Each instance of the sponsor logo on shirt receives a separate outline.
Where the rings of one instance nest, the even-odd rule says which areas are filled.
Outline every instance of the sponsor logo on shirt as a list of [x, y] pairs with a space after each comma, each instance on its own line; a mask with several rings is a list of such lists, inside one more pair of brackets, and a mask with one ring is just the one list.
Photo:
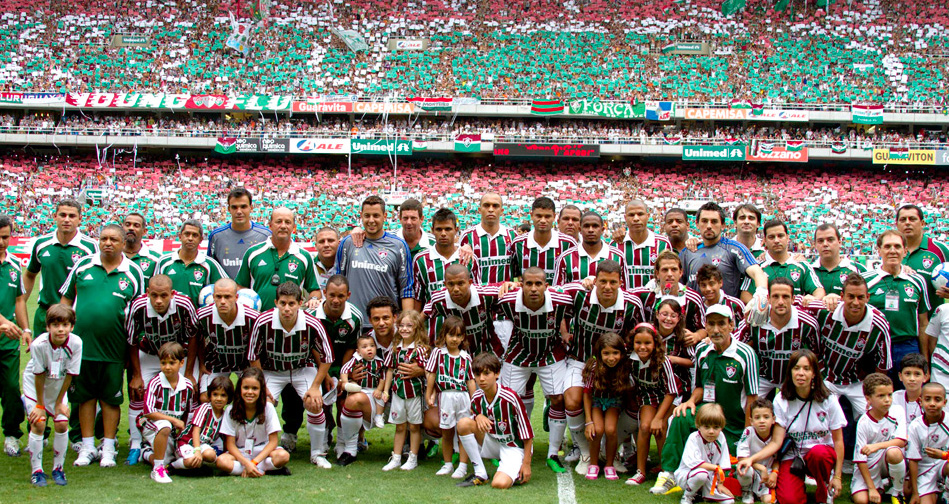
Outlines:
[[387, 273], [388, 269], [388, 265], [382, 264], [375, 264], [365, 261], [360, 261], [354, 260], [350, 262], [353, 269], [367, 269], [383, 273]]

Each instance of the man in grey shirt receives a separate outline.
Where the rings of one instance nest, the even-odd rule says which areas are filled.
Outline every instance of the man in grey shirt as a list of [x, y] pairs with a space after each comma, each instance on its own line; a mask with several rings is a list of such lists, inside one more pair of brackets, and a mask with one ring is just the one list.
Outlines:
[[264, 226], [251, 221], [251, 215], [253, 207], [251, 192], [242, 187], [238, 187], [231, 190], [227, 197], [228, 211], [231, 216], [231, 223], [215, 229], [208, 235], [208, 248], [207, 255], [216, 260], [223, 268], [230, 278], [236, 278], [244, 254], [251, 246], [265, 241], [271, 234], [270, 230]]
[[357, 248], [349, 235], [341, 241], [336, 256], [336, 272], [347, 277], [350, 283], [352, 294], [350, 300], [362, 313], [366, 313], [366, 307], [369, 301], [378, 296], [386, 296], [401, 306], [403, 310], [413, 307], [413, 268], [410, 249], [404, 240], [384, 230], [386, 212], [384, 200], [377, 196], [369, 196], [361, 203], [361, 223], [365, 233], [365, 243]]

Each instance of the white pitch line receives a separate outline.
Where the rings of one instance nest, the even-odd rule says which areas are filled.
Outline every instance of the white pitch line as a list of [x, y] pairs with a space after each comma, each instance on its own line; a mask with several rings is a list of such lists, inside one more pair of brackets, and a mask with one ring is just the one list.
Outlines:
[[570, 468], [569, 466], [567, 472], [557, 474], [558, 491], [559, 504], [576, 504], [575, 488]]

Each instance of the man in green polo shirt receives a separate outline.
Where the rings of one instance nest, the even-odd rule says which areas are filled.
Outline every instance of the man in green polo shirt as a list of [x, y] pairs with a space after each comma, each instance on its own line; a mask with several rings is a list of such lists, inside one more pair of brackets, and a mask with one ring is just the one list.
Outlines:
[[824, 301], [828, 301], [827, 297], [832, 296], [839, 299], [843, 291], [843, 284], [851, 272], [862, 273], [867, 270], [863, 265], [852, 261], [848, 258], [842, 257], [840, 253], [842, 238], [836, 225], [831, 223], [823, 223], [817, 227], [814, 234], [813, 245], [818, 255], [818, 259], [813, 262], [811, 266], [826, 294]]
[[70, 392], [69, 399], [78, 405], [82, 443], [82, 449], [74, 465], [88, 465], [98, 457], [93, 438], [97, 402], [102, 410], [104, 433], [100, 464], [103, 468], [114, 466], [117, 453], [116, 438], [121, 405], [124, 398], [122, 389], [127, 351], [127, 336], [125, 325], [128, 306], [135, 297], [143, 293], [144, 278], [140, 268], [123, 255], [124, 232], [120, 226], [111, 223], [102, 229], [99, 240], [100, 253], [82, 258], [70, 272], [60, 291], [62, 303], [73, 306], [77, 316], [74, 332], [83, 339], [83, 356], [81, 369]]
[[3, 410], [1, 423], [4, 437], [4, 452], [10, 456], [20, 456], [19, 438], [23, 435], [20, 426], [24, 419], [24, 412], [20, 397], [20, 339], [28, 348], [32, 340], [26, 308], [27, 295], [23, 280], [23, 276], [18, 260], [7, 251], [13, 228], [12, 219], [6, 215], [0, 215], [0, 322], [5, 330], [6, 337], [0, 336], [0, 406]]
[[200, 251], [199, 247], [203, 238], [203, 227], [201, 223], [194, 219], [184, 221], [179, 228], [178, 238], [182, 246], [178, 251], [163, 255], [156, 266], [155, 273], [167, 275], [172, 279], [173, 289], [179, 293], [189, 297], [195, 307], [201, 306], [198, 299], [201, 290], [204, 286], [215, 283], [219, 278], [228, 278], [219, 263]]
[[273, 210], [268, 225], [272, 235], [266, 241], [252, 246], [245, 252], [235, 281], [243, 288], [253, 289], [261, 298], [261, 312], [274, 308], [276, 288], [285, 281], [298, 284], [308, 295], [305, 308], [314, 309], [319, 305], [320, 287], [314, 260], [311, 254], [292, 239], [296, 230], [295, 213], [286, 207], [281, 207]]
[[922, 277], [925, 282], [931, 307], [929, 314], [931, 316], [937, 307], [944, 302], [943, 298], [949, 298], [949, 289], [941, 289], [937, 291], [931, 280], [931, 273], [938, 264], [949, 260], [949, 246], [945, 242], [939, 241], [925, 235], [924, 231], [925, 225], [923, 213], [919, 206], [911, 204], [904, 204], [896, 211], [896, 227], [905, 239], [906, 245], [906, 255], [902, 263], [911, 268]]
[[145, 217], [141, 214], [137, 212], [131, 212], [125, 218], [122, 226], [125, 233], [125, 239], [123, 253], [142, 270], [146, 284], [155, 275], [155, 271], [158, 262], [162, 255], [161, 253], [150, 249], [144, 245], [142, 239], [147, 230], [147, 225]]
[[[929, 320], [930, 304], [925, 280], [920, 273], [906, 273], [902, 271], [902, 265], [906, 255], [905, 238], [899, 231], [887, 230], [877, 238], [877, 249], [882, 261], [879, 269], [862, 274], [868, 283], [869, 304], [881, 311], [890, 325], [891, 357], [893, 363], [899, 363], [905, 354], [919, 352], [928, 358], [935, 348], [929, 348], [929, 339], [925, 332]], [[898, 377], [898, 366], [894, 365], [890, 372], [893, 378]]]
[[53, 216], [56, 224], [56, 230], [48, 234], [40, 236], [35, 240], [27, 270], [24, 274], [24, 281], [27, 297], [31, 294], [38, 274], [40, 274], [40, 292], [38, 298], [38, 307], [33, 318], [33, 331], [41, 333], [46, 331], [45, 316], [48, 307], [60, 301], [59, 291], [69, 272], [82, 257], [97, 253], [96, 241], [78, 232], [82, 222], [82, 208], [80, 203], [72, 199], [65, 199], [58, 202]]
[[715, 402], [722, 406], [726, 419], [726, 425], [723, 430], [729, 445], [729, 452], [734, 454], [736, 445], [745, 427], [750, 425], [750, 407], [758, 396], [758, 360], [752, 348], [732, 337], [731, 333], [734, 329], [733, 313], [727, 306], [719, 304], [708, 308], [706, 312], [706, 329], [711, 343], [701, 343], [696, 347], [695, 368], [695, 387], [690, 398], [674, 409], [674, 417], [669, 427], [661, 455], [662, 470], [650, 492], [654, 494], [664, 494], [675, 486], [673, 472], [678, 468], [688, 436], [695, 431], [694, 416], [697, 407], [706, 402]]
[[[770, 280], [777, 278], [788, 278], [794, 286], [794, 295], [820, 299], [824, 297], [825, 291], [809, 264], [797, 261], [790, 257], [788, 250], [789, 242], [788, 226], [782, 221], [775, 219], [764, 224], [764, 240], [766, 252], [759, 259], [759, 263]], [[752, 282], [750, 278], [744, 278], [741, 300], [750, 300], [752, 296], [751, 288]]]

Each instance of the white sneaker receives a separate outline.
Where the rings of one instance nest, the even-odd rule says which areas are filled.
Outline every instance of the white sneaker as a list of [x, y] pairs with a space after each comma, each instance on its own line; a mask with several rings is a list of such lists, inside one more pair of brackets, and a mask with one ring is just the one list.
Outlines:
[[384, 420], [383, 415], [375, 415], [373, 418], [373, 423], [375, 428], [379, 428], [381, 429], [385, 427], [385, 423]]
[[750, 490], [743, 490], [742, 493], [741, 500], [743, 504], [753, 504], [755, 500], [753, 492]]
[[628, 472], [628, 470], [624, 463], [623, 463], [621, 459], [615, 457], [613, 466], [617, 473], [619, 473], [623, 474]]
[[71, 449], [78, 454], [82, 452], [83, 446], [82, 442], [76, 442], [71, 444]]
[[400, 468], [401, 470], [406, 471], [414, 470], [418, 466], [417, 460], [417, 456], [410, 453], [407, 460]]
[[115, 450], [101, 449], [100, 467], [116, 467], [116, 459], [117, 453]]
[[280, 446], [289, 452], [294, 452], [296, 448], [297, 438], [297, 434], [283, 433], [280, 439]]
[[389, 462], [381, 469], [386, 472], [396, 469], [400, 467], [401, 463], [401, 455], [394, 453], [390, 457]]
[[87, 466], [89, 465], [98, 458], [98, 453], [94, 450], [82, 449], [74, 463], [75, 466]]
[[158, 483], [172, 483], [172, 480], [168, 474], [167, 469], [163, 466], [161, 466], [156, 468], [151, 471], [151, 479]]
[[571, 463], [577, 462], [581, 458], [581, 453], [578, 447], [575, 444], [568, 453], [563, 458], [564, 462]]
[[683, 495], [680, 500], [680, 504], [693, 504], [694, 495], [684, 491]]
[[451, 478], [456, 479], [464, 479], [467, 475], [467, 464], [460, 464], [454, 471], [451, 475]]
[[7, 436], [4, 441], [4, 451], [8, 456], [12, 457], [16, 457], [20, 456], [20, 451], [19, 440], [16, 438], [11, 436]]
[[442, 467], [436, 472], [436, 476], [448, 475], [452, 473], [454, 469], [454, 467], [451, 462], [447, 462], [442, 465]]
[[590, 457], [581, 455], [575, 467], [575, 472], [582, 476], [586, 476], [590, 463]]
[[805, 476], [804, 483], [805, 481], [805, 485], [810, 486], [816, 486], [817, 483], [815, 479], [810, 476]]
[[332, 469], [332, 464], [326, 459], [324, 454], [318, 453], [311, 453], [310, 459], [311, 463], [322, 469]]

